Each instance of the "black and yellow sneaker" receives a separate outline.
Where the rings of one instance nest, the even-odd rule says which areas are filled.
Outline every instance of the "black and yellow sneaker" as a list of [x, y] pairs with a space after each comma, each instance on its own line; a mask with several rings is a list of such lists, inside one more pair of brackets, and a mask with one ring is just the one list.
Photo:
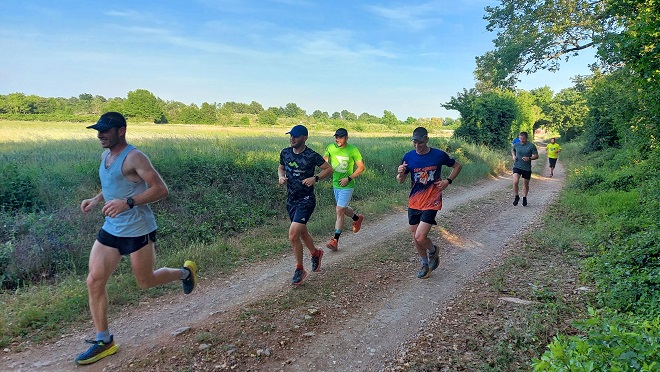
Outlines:
[[197, 282], [197, 267], [195, 262], [189, 260], [184, 263], [183, 267], [189, 271], [190, 275], [186, 279], [182, 279], [183, 288], [184, 294], [189, 294], [193, 291], [196, 286]]
[[85, 342], [92, 344], [87, 351], [79, 355], [75, 360], [76, 363], [80, 365], [85, 365], [93, 363], [103, 358], [116, 353], [118, 350], [118, 345], [114, 343], [113, 337], [112, 335], [109, 343], [105, 343], [99, 340], [86, 340]]

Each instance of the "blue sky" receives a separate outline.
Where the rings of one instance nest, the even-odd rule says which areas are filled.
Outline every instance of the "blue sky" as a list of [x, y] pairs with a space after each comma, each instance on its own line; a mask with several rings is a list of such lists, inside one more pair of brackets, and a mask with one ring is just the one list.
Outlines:
[[[84, 0], [9, 0], [0, 2], [0, 94], [19, 92], [47, 97], [76, 97], [82, 93], [112, 97], [125, 97], [130, 90], [147, 89], [161, 99], [189, 104], [256, 101], [267, 107], [283, 107], [292, 101], [310, 114], [317, 109], [330, 113], [347, 110], [358, 115], [365, 112], [381, 117], [386, 109], [403, 121], [408, 117], [458, 117], [458, 112], [445, 110], [440, 105], [463, 90], [474, 86], [475, 57], [491, 49], [495, 35], [485, 31], [484, 7], [498, 5], [495, 1], [480, 0], [322, 1], [300, 0], [275, 0], [117, 1], [107, 2]], [[554, 74], [545, 72], [523, 77], [519, 88], [528, 89], [549, 85], [555, 92], [572, 85], [570, 77], [588, 74], [589, 57], [581, 57], [562, 65], [560, 72]]]

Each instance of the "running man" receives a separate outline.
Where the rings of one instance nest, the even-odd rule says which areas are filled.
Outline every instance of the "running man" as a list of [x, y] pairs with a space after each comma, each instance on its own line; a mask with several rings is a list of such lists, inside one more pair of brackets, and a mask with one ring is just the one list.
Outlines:
[[[320, 270], [322, 257], [325, 252], [321, 249], [317, 249], [306, 225], [311, 217], [316, 205], [314, 186], [319, 180], [329, 177], [333, 171], [331, 166], [325, 161], [321, 155], [306, 146], [306, 141], [308, 137], [308, 129], [302, 125], [297, 125], [285, 134], [290, 134], [290, 146], [282, 150], [280, 154], [280, 163], [278, 167], [279, 184], [287, 184], [287, 194], [286, 207], [291, 221], [289, 236], [296, 260], [296, 269], [291, 281], [293, 285], [300, 285], [308, 275], [303, 266], [303, 242], [311, 254], [311, 265], [312, 271], [316, 272]], [[322, 170], [318, 175], [313, 175], [317, 166]]]
[[513, 168], [513, 182], [514, 198], [513, 205], [516, 207], [520, 200], [519, 193], [519, 181], [522, 176], [523, 179], [523, 200], [522, 205], [527, 207], [527, 197], [529, 190], [529, 182], [531, 178], [532, 170], [531, 161], [538, 159], [538, 152], [536, 146], [532, 143], [528, 141], [528, 133], [523, 131], [519, 135], [520, 142], [513, 145], [512, 151], [512, 155], [514, 163]]
[[334, 251], [338, 251], [338, 243], [344, 223], [344, 216], [347, 216], [353, 220], [352, 225], [353, 232], [357, 233], [361, 228], [364, 216], [361, 214], [356, 214], [352, 208], [348, 206], [355, 188], [355, 179], [364, 172], [365, 168], [361, 154], [357, 147], [348, 143], [348, 134], [347, 130], [343, 128], [338, 128], [334, 135], [335, 143], [328, 145], [324, 155], [324, 159], [329, 162], [334, 171], [333, 174], [333, 189], [336, 202], [336, 219], [334, 237], [327, 243], [326, 247]]
[[[411, 189], [408, 204], [408, 221], [416, 250], [420, 257], [422, 266], [417, 275], [421, 280], [429, 277], [431, 272], [439, 266], [439, 251], [428, 236], [432, 226], [437, 224], [435, 218], [438, 212], [442, 207], [442, 191], [448, 187], [458, 175], [463, 166], [444, 151], [427, 146], [429, 139], [427, 130], [421, 126], [413, 130], [412, 141], [414, 149], [404, 155], [401, 163], [398, 167], [396, 178], [397, 182], [401, 184], [405, 181], [405, 175], [410, 173]], [[452, 168], [450, 175], [445, 179], [441, 179], [441, 169], [443, 165]]]
[[556, 143], [556, 139], [551, 137], [550, 141], [550, 145], [549, 143], [546, 147], [549, 163], [550, 171], [550, 177], [553, 177], [553, 175], [556, 164], [558, 157], [558, 153], [561, 152], [561, 148], [559, 144]]
[[148, 204], [165, 198], [168, 194], [167, 186], [146, 155], [126, 142], [126, 121], [123, 115], [117, 112], [109, 112], [102, 115], [96, 124], [86, 127], [98, 131], [97, 136], [103, 148], [108, 149], [102, 154], [99, 172], [102, 191], [92, 198], [83, 200], [81, 204], [81, 211], [86, 214], [103, 202], [101, 211], [105, 217], [105, 222], [99, 232], [90, 252], [87, 282], [90, 309], [96, 332], [96, 339], [88, 342], [92, 344], [88, 350], [78, 356], [75, 360], [77, 364], [90, 364], [117, 352], [118, 348], [108, 326], [108, 299], [106, 287], [110, 277], [123, 256], [129, 256], [133, 273], [140, 288], [149, 288], [182, 279], [184, 294], [190, 294], [197, 284], [196, 265], [193, 261], [185, 261], [182, 268], [161, 268], [154, 271], [156, 231], [157, 227], [155, 218]]

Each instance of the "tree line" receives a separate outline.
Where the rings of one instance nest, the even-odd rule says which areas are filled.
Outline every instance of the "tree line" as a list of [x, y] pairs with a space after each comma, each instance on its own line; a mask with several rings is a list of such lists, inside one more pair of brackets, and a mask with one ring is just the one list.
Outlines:
[[[129, 120], [148, 122], [159, 124], [172, 123], [222, 125], [259, 125], [264, 126], [275, 125], [279, 118], [312, 119], [318, 121], [341, 121], [382, 124], [389, 128], [404, 124], [413, 124], [420, 120], [409, 116], [405, 121], [400, 121], [392, 111], [385, 110], [380, 117], [364, 112], [359, 115], [347, 110], [337, 111], [331, 114], [326, 111], [316, 110], [309, 114], [295, 103], [288, 103], [283, 107], [272, 107], [264, 108], [259, 102], [244, 103], [231, 101], [222, 103], [203, 103], [199, 106], [193, 103], [188, 105], [177, 101], [164, 101], [146, 89], [137, 89], [128, 93], [126, 98], [117, 97], [111, 98], [84, 93], [77, 97], [63, 98], [43, 97], [21, 93], [12, 93], [0, 96], [0, 118], [22, 120], [89, 121], [105, 112], [112, 111], [122, 112]], [[449, 117], [443, 118], [425, 118], [421, 121], [437, 127], [441, 126], [454, 127], [461, 121]]]

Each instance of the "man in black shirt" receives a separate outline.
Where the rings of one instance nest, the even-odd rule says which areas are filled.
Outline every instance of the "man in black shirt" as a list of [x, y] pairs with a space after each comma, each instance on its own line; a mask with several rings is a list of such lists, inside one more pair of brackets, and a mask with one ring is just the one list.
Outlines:
[[[332, 176], [333, 170], [327, 161], [319, 154], [306, 146], [306, 141], [308, 137], [308, 129], [302, 125], [296, 125], [288, 132], [291, 146], [282, 150], [280, 154], [280, 164], [278, 168], [279, 184], [287, 184], [287, 196], [286, 207], [292, 222], [289, 231], [289, 237], [296, 259], [296, 269], [291, 283], [298, 286], [305, 278], [307, 274], [303, 266], [303, 243], [311, 253], [312, 271], [320, 271], [321, 261], [324, 251], [315, 247], [312, 237], [309, 233], [306, 224], [309, 220], [316, 206], [314, 190], [314, 184], [320, 180]], [[322, 170], [318, 175], [313, 175], [317, 166]]]

